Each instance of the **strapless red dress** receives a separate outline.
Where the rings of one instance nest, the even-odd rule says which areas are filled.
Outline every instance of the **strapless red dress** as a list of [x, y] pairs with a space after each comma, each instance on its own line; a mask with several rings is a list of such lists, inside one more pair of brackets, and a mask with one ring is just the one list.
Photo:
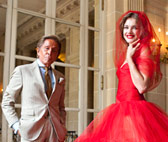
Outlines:
[[129, 68], [127, 63], [121, 68], [117, 70], [117, 74], [119, 81], [117, 94], [116, 99], [116, 103], [111, 105], [100, 112], [79, 137], [74, 142], [168, 142], [168, 118], [167, 114], [162, 111], [159, 107], [149, 102], [145, 101], [143, 94], [139, 94], [131, 79]]

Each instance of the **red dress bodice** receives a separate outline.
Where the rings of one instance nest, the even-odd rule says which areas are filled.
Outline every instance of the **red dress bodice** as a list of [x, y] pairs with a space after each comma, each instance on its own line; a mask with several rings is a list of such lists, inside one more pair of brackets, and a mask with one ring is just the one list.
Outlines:
[[125, 64], [120, 68], [117, 70], [117, 74], [119, 81], [118, 85], [118, 89], [117, 93], [116, 102], [130, 101], [133, 100], [144, 100], [144, 98], [143, 94], [139, 94], [139, 93], [137, 89], [133, 83], [131, 77], [129, 67], [127, 63]]

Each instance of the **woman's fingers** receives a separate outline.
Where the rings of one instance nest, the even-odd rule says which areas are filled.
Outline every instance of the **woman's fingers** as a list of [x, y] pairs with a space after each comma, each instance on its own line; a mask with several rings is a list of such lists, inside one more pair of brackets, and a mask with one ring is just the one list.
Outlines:
[[[136, 41], [128, 46], [127, 53], [127, 57], [132, 57], [136, 51], [138, 48], [139, 50], [140, 43], [136, 43], [140, 40], [136, 40]], [[133, 44], [137, 44], [135, 45], [133, 47]]]
[[132, 43], [130, 44], [134, 46], [136, 44], [141, 40], [139, 39], [138, 39]]
[[140, 43], [137, 43], [135, 47], [134, 48], [136, 51], [140, 45]]

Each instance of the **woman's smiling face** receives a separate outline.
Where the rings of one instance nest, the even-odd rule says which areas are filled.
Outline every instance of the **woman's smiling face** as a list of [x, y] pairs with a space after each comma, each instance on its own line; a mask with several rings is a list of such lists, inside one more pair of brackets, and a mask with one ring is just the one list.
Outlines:
[[128, 18], [125, 23], [124, 25], [123, 32], [123, 36], [125, 40], [128, 44], [130, 44], [137, 40], [139, 37], [140, 39], [140, 27], [135, 18]]

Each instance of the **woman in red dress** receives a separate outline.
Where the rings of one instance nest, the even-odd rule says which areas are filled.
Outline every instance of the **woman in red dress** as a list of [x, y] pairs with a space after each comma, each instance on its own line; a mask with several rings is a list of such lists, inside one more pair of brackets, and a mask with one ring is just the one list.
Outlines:
[[[118, 85], [118, 89], [116, 99], [116, 103], [109, 106], [100, 112], [96, 117], [89, 125], [81, 135], [74, 142], [168, 142], [168, 118], [167, 114], [163, 112], [160, 108], [152, 103], [146, 101], [142, 94], [156, 87], [160, 82], [162, 75], [160, 71], [160, 42], [157, 37], [147, 17], [143, 12], [135, 11], [129, 11], [120, 17], [117, 23], [116, 28], [116, 34], [115, 57], [115, 63], [117, 70], [117, 74], [119, 81]], [[151, 42], [154, 38], [155, 42]]]

